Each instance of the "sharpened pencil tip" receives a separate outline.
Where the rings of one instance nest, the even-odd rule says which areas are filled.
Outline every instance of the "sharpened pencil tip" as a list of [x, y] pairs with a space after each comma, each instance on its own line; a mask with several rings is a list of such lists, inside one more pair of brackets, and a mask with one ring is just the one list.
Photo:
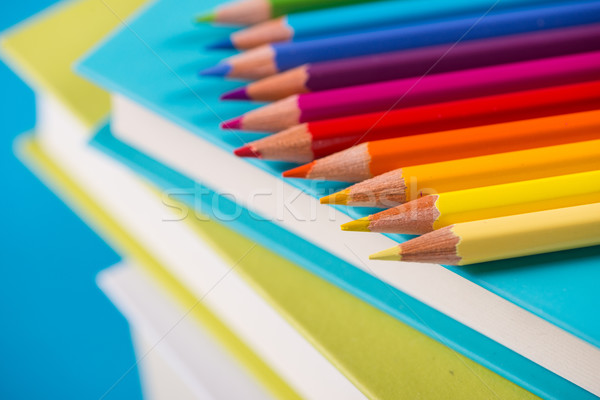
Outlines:
[[206, 46], [206, 49], [210, 50], [231, 49], [235, 49], [235, 47], [230, 38], [226, 38], [226, 39], [216, 42], [213, 43]]
[[375, 260], [396, 261], [401, 261], [402, 256], [401, 255], [401, 250], [400, 246], [394, 246], [394, 247], [375, 253], [369, 256], [369, 260]]
[[213, 12], [209, 12], [198, 16], [195, 18], [195, 22], [200, 23], [210, 22], [214, 22], [216, 18], [216, 14]]
[[214, 76], [223, 77], [227, 76], [231, 69], [230, 65], [225, 63], [221, 63], [214, 66], [201, 71], [198, 73], [202, 76]]
[[342, 225], [341, 226], [341, 231], [345, 231], [370, 232], [369, 225], [370, 227], [370, 221], [369, 217], [365, 217], [357, 220], [346, 223]]
[[250, 145], [246, 145], [234, 150], [234, 154], [239, 157], [243, 157], [260, 158], [260, 152], [254, 149]]
[[250, 100], [250, 98], [248, 95], [245, 87], [243, 87], [225, 93], [221, 96], [221, 100]]
[[348, 200], [350, 191], [348, 189], [320, 198], [320, 203], [323, 204], [330, 204], [347, 205]]
[[307, 164], [291, 169], [287, 171], [283, 172], [283, 177], [290, 178], [306, 178], [310, 173], [314, 164], [314, 162], [312, 162]]
[[238, 130], [242, 129], [242, 125], [243, 117], [240, 116], [221, 123], [220, 127], [223, 129], [227, 129]]

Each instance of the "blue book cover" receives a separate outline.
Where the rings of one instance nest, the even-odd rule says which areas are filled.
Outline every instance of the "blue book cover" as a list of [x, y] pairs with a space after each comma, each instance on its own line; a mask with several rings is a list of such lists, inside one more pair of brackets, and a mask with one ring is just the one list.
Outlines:
[[[328, 248], [329, 244], [307, 238], [304, 231], [296, 231], [275, 218], [266, 218], [262, 209], [242, 206], [229, 198], [215, 182], [199, 182], [193, 174], [184, 174], [177, 160], [156, 160], [116, 139], [107, 127], [97, 136], [95, 144], [119, 158], [166, 189], [183, 188], [203, 192], [202, 196], [181, 196], [181, 200], [202, 208], [202, 212], [208, 214], [339, 286], [539, 395], [549, 398], [585, 398], [591, 394], [533, 362], [534, 356], [526, 357], [506, 347], [507, 342], [513, 343], [528, 332], [516, 330], [512, 339], [508, 332], [504, 342], [492, 335], [468, 324], [459, 316], [430, 307], [413, 298], [421, 299], [419, 292], [405, 293], [387, 277], [391, 268], [404, 268], [388, 264], [384, 269], [372, 268], [361, 259], [344, 257]], [[229, 53], [203, 51], [203, 45], [223, 38], [230, 33], [229, 29], [192, 25], [193, 16], [217, 3], [199, 5], [193, 1], [161, 0], [90, 54], [79, 66], [80, 73], [113, 92], [120, 94], [196, 136], [215, 148], [230, 153], [235, 148], [258, 137], [254, 134], [218, 130], [219, 122], [242, 113], [257, 105], [219, 102], [218, 95], [235, 87], [240, 83], [198, 78], [196, 71], [216, 63]], [[559, 327], [575, 339], [597, 346], [600, 342], [600, 320], [592, 317], [600, 302], [594, 285], [600, 277], [600, 247], [463, 267], [438, 267], [452, 275], [463, 278]], [[342, 186], [338, 183], [312, 182], [287, 180], [280, 185], [298, 190], [298, 198], [309, 197], [313, 200]], [[247, 170], [255, 172], [261, 179], [277, 180], [289, 164], [256, 160], [235, 160], [236, 165], [242, 162]], [[583, 386], [595, 391], [594, 374], [583, 365]], [[336, 213], [348, 213], [353, 219], [364, 215], [371, 210], [338, 208]], [[236, 168], [232, 165], [204, 164], [205, 169]], [[304, 221], [304, 225], [319, 226], [322, 220]], [[405, 240], [403, 236], [393, 235], [386, 238], [379, 236], [386, 240]], [[498, 328], [515, 322], [498, 320]], [[320, 208], [316, 216], [326, 215]], [[236, 215], [225, 220], [222, 215]], [[590, 345], [592, 354], [597, 348]]]

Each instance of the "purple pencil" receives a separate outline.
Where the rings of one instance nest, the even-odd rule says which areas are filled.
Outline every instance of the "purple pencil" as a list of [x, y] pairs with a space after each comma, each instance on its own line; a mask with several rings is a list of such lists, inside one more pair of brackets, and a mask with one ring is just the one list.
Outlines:
[[276, 132], [301, 123], [353, 115], [476, 97], [587, 81], [600, 79], [600, 50], [584, 53], [505, 64], [443, 73], [422, 78], [415, 77], [348, 87], [312, 93], [294, 95], [251, 111], [222, 125], [227, 128], [253, 131]]
[[600, 23], [580, 26], [471, 41], [416, 49], [305, 65], [255, 82], [223, 95], [222, 99], [237, 100], [274, 101], [295, 94], [307, 93], [371, 83], [453, 71], [570, 54], [600, 49]]

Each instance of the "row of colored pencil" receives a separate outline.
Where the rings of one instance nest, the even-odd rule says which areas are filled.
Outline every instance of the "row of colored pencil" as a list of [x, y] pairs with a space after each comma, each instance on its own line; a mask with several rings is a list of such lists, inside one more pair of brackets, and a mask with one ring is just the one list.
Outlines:
[[408, 0], [400, 2], [358, 0], [339, 8], [341, 1], [248, 0], [229, 4], [198, 20], [250, 25], [211, 47], [247, 49], [200, 74], [255, 80], [244, 87], [224, 94], [221, 99], [272, 102], [222, 124], [222, 128], [271, 133], [234, 151], [238, 156], [307, 163], [284, 173], [284, 177], [331, 180], [357, 183], [349, 188], [321, 199], [324, 204], [381, 207], [387, 210], [343, 225], [342, 230], [423, 235], [371, 256], [375, 259], [398, 260], [460, 265], [600, 244], [600, 1], [513, 0], [496, 3], [482, 0], [456, 1]]

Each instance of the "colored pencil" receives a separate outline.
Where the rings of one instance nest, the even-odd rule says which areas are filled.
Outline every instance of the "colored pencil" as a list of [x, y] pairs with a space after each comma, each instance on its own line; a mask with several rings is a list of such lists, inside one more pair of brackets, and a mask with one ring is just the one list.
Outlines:
[[600, 51], [585, 53], [450, 72], [423, 77], [417, 77], [292, 96], [254, 110], [222, 124], [223, 128], [253, 131], [275, 132], [305, 122], [394, 109], [529, 89], [600, 79]]
[[378, 213], [341, 225], [342, 230], [387, 233], [395, 233], [419, 235], [454, 224], [459, 223], [573, 206], [600, 202], [600, 170], [579, 173], [470, 189], [426, 196]]
[[320, 159], [285, 172], [283, 176], [310, 179], [321, 179], [350, 182], [358, 182], [395, 169], [413, 165], [471, 157], [488, 154], [561, 144], [600, 138], [600, 110], [590, 111], [483, 126], [389, 139], [364, 143]]
[[421, 236], [384, 251], [371, 255], [369, 259], [382, 260], [393, 260], [413, 262], [439, 263], [449, 265], [464, 265], [545, 253], [591, 246], [600, 244], [600, 203], [584, 205], [502, 217], [455, 224]]
[[491, 9], [495, 10], [508, 9], [533, 5], [556, 3], [564, 0], [504, 0], [494, 5], [490, 0], [415, 0], [399, 1], [383, 1], [318, 10], [292, 14], [264, 22], [234, 33], [228, 39], [214, 44], [211, 48], [228, 48], [247, 49], [269, 43], [311, 38], [375, 28], [420, 22], [432, 19], [447, 18], [487, 12]]
[[435, 45], [536, 31], [600, 22], [600, 1], [577, 1], [554, 5], [488, 13], [484, 18], [480, 16], [432, 21], [424, 24], [418, 24], [379, 30], [290, 43], [283, 43], [261, 46], [238, 55], [226, 59], [222, 63], [201, 72], [202, 75], [228, 76], [236, 78], [257, 79], [309, 63], [361, 56]]
[[305, 163], [340, 151], [360, 143], [438, 131], [470, 127], [596, 109], [600, 109], [600, 81], [592, 81], [582, 83], [516, 92], [407, 108], [389, 112], [375, 113], [311, 122], [294, 126], [278, 133], [252, 142], [236, 150], [234, 154], [244, 157], [256, 157], [264, 159]]
[[600, 139], [567, 144], [516, 151], [406, 167], [394, 170], [356, 184], [344, 190], [321, 198], [321, 204], [334, 204], [363, 207], [393, 207], [427, 195], [527, 180], [538, 179], [559, 175], [576, 173], [600, 169]]
[[600, 49], [600, 24], [588, 24], [586, 25], [477, 40], [414, 49], [305, 65], [271, 76], [224, 94], [221, 99], [234, 100], [276, 101], [291, 95], [412, 77], [487, 66], [591, 51]]
[[222, 5], [207, 13], [201, 15], [196, 18], [196, 22], [215, 22], [221, 24], [244, 25], [250, 25], [265, 21], [269, 19], [287, 14], [298, 12], [365, 2], [375, 0], [240, 0]]

